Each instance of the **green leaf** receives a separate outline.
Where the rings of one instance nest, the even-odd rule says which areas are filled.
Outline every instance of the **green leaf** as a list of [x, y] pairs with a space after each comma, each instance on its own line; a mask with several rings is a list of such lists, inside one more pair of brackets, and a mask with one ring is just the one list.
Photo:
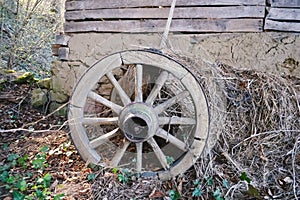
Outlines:
[[45, 153], [49, 150], [49, 146], [44, 146], [39, 150], [44, 153]]
[[200, 180], [194, 180], [193, 184], [195, 185], [193, 186], [198, 186], [200, 184]]
[[64, 194], [59, 194], [53, 197], [55, 198], [52, 200], [60, 200], [66, 195]]
[[241, 180], [244, 181], [248, 182], [250, 185], [251, 179], [247, 176], [248, 175], [244, 172], [243, 171], [240, 177]]
[[10, 169], [12, 167], [10, 165], [6, 164], [2, 166], [0, 166], [0, 171], [6, 171]]
[[202, 196], [203, 193], [202, 192], [201, 188], [197, 187], [196, 187], [193, 192], [192, 195], [192, 197], [198, 197]]
[[6, 151], [9, 149], [9, 143], [4, 143], [3, 146], [3, 150]]
[[16, 185], [17, 188], [22, 192], [26, 190], [28, 186], [26, 181], [24, 180], [20, 180], [22, 181], [19, 181]]
[[93, 173], [89, 173], [91, 174], [88, 174], [87, 179], [88, 177], [88, 181], [94, 181], [94, 180], [96, 176], [97, 175]]
[[40, 199], [44, 197], [44, 195], [42, 191], [38, 189], [35, 191], [36, 196]]
[[222, 198], [221, 196], [221, 192], [219, 188], [217, 188], [217, 189], [213, 194], [215, 200], [224, 200], [223, 196]]
[[45, 160], [43, 159], [36, 159], [32, 161], [33, 168], [36, 169], [41, 169], [43, 167]]
[[25, 195], [15, 190], [13, 192], [13, 199], [16, 200], [24, 200], [25, 199]]
[[49, 188], [50, 186], [51, 178], [52, 178], [50, 174], [51, 173], [46, 173], [48, 174], [45, 174], [43, 178], [43, 182], [44, 188]]
[[117, 174], [119, 169], [117, 168], [113, 168], [112, 171], [113, 174]]
[[0, 181], [4, 183], [6, 183], [7, 180], [9, 176], [9, 173], [7, 171], [3, 171], [0, 175]]
[[170, 165], [175, 161], [173, 157], [170, 156], [166, 156], [167, 163]]
[[15, 183], [16, 181], [14, 176], [10, 175], [9, 176], [6, 180], [6, 183], [11, 184]]
[[23, 168], [24, 169], [28, 168], [27, 167], [28, 155], [24, 155], [26, 156], [20, 157], [18, 158], [17, 163], [17, 164]]
[[169, 195], [171, 199], [172, 200], [176, 200], [180, 199], [181, 196], [180, 195], [178, 191], [171, 190], [169, 191]]
[[34, 196], [32, 194], [30, 195], [25, 196], [25, 200], [34, 200]]
[[27, 170], [26, 175], [29, 179], [30, 178], [33, 176], [33, 173], [28, 171]]
[[124, 174], [118, 174], [118, 178], [119, 182], [123, 183], [123, 184], [127, 183], [128, 179], [128, 177]]
[[9, 154], [7, 158], [8, 161], [13, 161], [20, 157], [18, 154], [17, 154], [11, 153], [13, 154]]
[[231, 188], [230, 187], [230, 184], [228, 180], [227, 179], [223, 179], [222, 184], [223, 182], [223, 186], [227, 189]]
[[213, 182], [213, 178], [211, 177], [209, 178], [207, 178], [207, 182], [208, 186], [212, 186], [214, 181]]

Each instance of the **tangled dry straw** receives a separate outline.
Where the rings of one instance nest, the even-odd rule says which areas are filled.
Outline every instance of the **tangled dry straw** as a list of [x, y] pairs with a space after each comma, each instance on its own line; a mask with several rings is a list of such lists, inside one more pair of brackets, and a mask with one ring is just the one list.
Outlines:
[[[284, 77], [255, 71], [239, 70], [233, 68], [225, 65], [219, 65], [216, 69], [219, 73], [218, 79], [221, 80], [223, 85], [222, 94], [226, 102], [225, 119], [220, 130], [219, 140], [207, 156], [199, 160], [195, 167], [196, 169], [197, 177], [215, 177], [219, 182], [213, 187], [222, 189], [224, 196], [230, 199], [242, 199], [254, 197], [260, 199], [297, 199], [300, 195], [300, 106], [299, 101], [300, 83], [300, 79], [288, 76]], [[229, 179], [230, 187], [226, 188], [222, 182]], [[249, 181], [242, 180], [241, 175], [247, 175]]]
[[[101, 172], [93, 185], [94, 194], [96, 199], [128, 199], [132, 198], [141, 199], [148, 199], [156, 197], [163, 199], [170, 199], [169, 190], [179, 191], [181, 199], [272, 199], [298, 199], [300, 195], [300, 93], [300, 79], [295, 77], [274, 75], [261, 72], [245, 70], [238, 70], [226, 65], [219, 64], [200, 70], [192, 70], [198, 76], [206, 91], [211, 111], [211, 135], [207, 145], [207, 150], [192, 168], [184, 174], [165, 183], [155, 179], [139, 178], [122, 185], [114, 175], [107, 172]], [[189, 62], [189, 66], [194, 65]]]

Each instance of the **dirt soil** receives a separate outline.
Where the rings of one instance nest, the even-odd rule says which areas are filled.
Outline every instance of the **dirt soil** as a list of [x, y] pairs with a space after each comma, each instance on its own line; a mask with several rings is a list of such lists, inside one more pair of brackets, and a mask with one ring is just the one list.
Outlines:
[[[91, 182], [87, 179], [88, 174], [92, 173], [92, 169], [83, 162], [72, 144], [70, 144], [70, 139], [67, 127], [62, 125], [66, 121], [66, 117], [56, 116], [50, 116], [45, 118], [46, 115], [40, 110], [32, 108], [30, 102], [30, 91], [36, 86], [28, 84], [5, 83], [0, 93], [0, 130], [2, 130], [0, 133], [0, 167], [10, 163], [8, 157], [10, 155], [16, 154], [22, 157], [28, 155], [27, 165], [30, 166], [30, 162], [39, 154], [42, 153], [40, 149], [46, 146], [48, 147], [46, 161], [49, 165], [44, 168], [42, 172], [31, 167], [23, 168], [17, 165], [10, 170], [11, 174], [23, 176], [29, 172], [33, 174], [30, 178], [26, 178], [26, 183], [34, 182], [38, 178], [48, 173], [52, 176], [50, 190], [52, 198], [58, 194], [64, 194], [64, 199], [93, 199], [91, 193]], [[12, 191], [5, 189], [6, 185], [0, 182], [0, 199], [12, 200]], [[8, 130], [10, 129], [16, 129], [15, 131], [3, 132], [3, 130]], [[27, 129], [32, 130], [32, 132], [25, 131], [17, 129]], [[29, 194], [33, 191], [29, 188], [27, 194]]]
[[[3, 84], [0, 93], [0, 168], [2, 174], [6, 166], [13, 163], [12, 154], [24, 158], [27, 154], [28, 160], [26, 165], [15, 164], [7, 171], [15, 177], [23, 177], [27, 183], [36, 183], [39, 178], [44, 177], [48, 172], [52, 178], [48, 190], [48, 197], [39, 199], [63, 199], [68, 200], [79, 199], [161, 199], [165, 200], [190, 199], [220, 200], [231, 199], [297, 199], [300, 195], [299, 191], [300, 147], [299, 106], [296, 92], [300, 92], [300, 78], [285, 77], [281, 78], [253, 71], [238, 71], [226, 66], [218, 66], [221, 71], [225, 81], [228, 105], [227, 110], [228, 114], [225, 128], [221, 127], [223, 132], [214, 148], [195, 163], [193, 167], [183, 174], [169, 181], [162, 182], [156, 178], [140, 177], [127, 171], [122, 171], [118, 169], [104, 169], [84, 163], [71, 142], [68, 129], [66, 125], [67, 118], [43, 113], [43, 109], [38, 110], [31, 107], [30, 100], [30, 91], [37, 86], [29, 84], [17, 84], [10, 82]], [[13, 200], [13, 188], [8, 188], [1, 180], [0, 185], [0, 199]], [[42, 169], [33, 167], [33, 161], [45, 151], [46, 159]], [[32, 184], [23, 192], [26, 196], [34, 193], [34, 188]], [[245, 84], [250, 78], [254, 81], [249, 89]], [[288, 118], [277, 123], [284, 112]], [[237, 98], [244, 95], [253, 97], [249, 99]], [[64, 194], [62, 198], [54, 197], [60, 194]], [[4, 177], [0, 174], [0, 180]]]

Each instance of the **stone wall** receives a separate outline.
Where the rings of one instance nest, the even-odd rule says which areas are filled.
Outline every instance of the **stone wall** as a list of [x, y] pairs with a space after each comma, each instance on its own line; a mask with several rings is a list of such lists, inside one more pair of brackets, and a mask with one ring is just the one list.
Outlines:
[[[185, 56], [199, 63], [204, 61], [212, 63], [220, 62], [241, 69], [250, 69], [278, 74], [287, 74], [300, 77], [300, 34], [292, 33], [264, 32], [262, 33], [238, 33], [232, 34], [228, 33], [216, 34], [199, 34], [195, 35], [189, 34], [174, 34], [169, 36], [168, 48], [166, 51]], [[63, 60], [58, 60], [54, 62], [52, 70], [52, 90], [56, 93], [61, 93], [70, 95], [74, 86], [86, 69], [98, 60], [110, 54], [127, 49], [154, 48], [158, 48], [160, 41], [161, 35], [157, 34], [125, 34], [93, 33], [82, 33], [69, 36], [64, 48], [68, 54], [64, 56]]]

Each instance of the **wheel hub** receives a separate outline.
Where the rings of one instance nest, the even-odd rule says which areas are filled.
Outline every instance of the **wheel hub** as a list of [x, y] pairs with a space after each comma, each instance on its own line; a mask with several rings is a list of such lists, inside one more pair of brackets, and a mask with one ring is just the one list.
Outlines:
[[128, 140], [135, 143], [143, 142], [154, 136], [158, 127], [158, 117], [153, 108], [143, 103], [133, 103], [128, 105], [122, 110], [118, 120], [119, 126]]

